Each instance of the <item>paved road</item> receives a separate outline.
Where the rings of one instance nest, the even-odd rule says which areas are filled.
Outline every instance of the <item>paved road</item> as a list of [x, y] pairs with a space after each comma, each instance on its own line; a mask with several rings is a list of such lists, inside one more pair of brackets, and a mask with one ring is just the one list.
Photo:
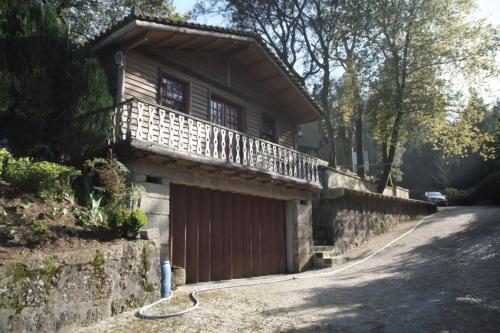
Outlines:
[[[82, 332], [237, 332], [247, 331], [282, 332], [500, 332], [500, 207], [454, 207], [442, 211], [428, 219], [410, 234], [368, 261], [330, 277], [291, 281], [279, 284], [209, 293], [200, 296], [202, 303], [198, 310], [182, 317], [167, 320], [147, 321], [135, 318], [132, 311], [102, 322], [95, 326], [87, 328]], [[376, 250], [414, 226], [416, 222], [409, 222], [351, 251], [346, 255], [354, 259], [363, 257]], [[179, 290], [171, 304], [159, 307], [158, 312], [174, 310], [189, 305], [187, 294], [194, 286], [186, 286]]]

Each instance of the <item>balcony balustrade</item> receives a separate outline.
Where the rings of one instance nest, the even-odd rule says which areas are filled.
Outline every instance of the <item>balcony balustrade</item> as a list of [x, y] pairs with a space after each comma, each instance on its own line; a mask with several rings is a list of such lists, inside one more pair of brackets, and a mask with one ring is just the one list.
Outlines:
[[301, 153], [292, 149], [215, 124], [203, 119], [168, 108], [136, 99], [130, 99], [114, 108], [112, 134], [113, 142], [125, 140], [136, 140], [153, 144], [172, 152], [175, 156], [197, 161], [214, 162], [225, 165], [278, 176], [282, 178], [310, 184], [319, 187], [318, 166], [327, 165], [325, 161]]

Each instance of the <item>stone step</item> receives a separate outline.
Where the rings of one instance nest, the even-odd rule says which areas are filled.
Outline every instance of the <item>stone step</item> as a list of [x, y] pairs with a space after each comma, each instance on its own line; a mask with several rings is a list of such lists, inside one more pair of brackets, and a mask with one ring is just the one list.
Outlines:
[[335, 247], [333, 246], [326, 245], [323, 245], [319, 246], [314, 246], [312, 247], [313, 253], [320, 252], [333, 252], [335, 251]]
[[332, 255], [329, 253], [320, 252], [316, 252], [313, 257], [313, 264], [314, 266], [319, 268], [332, 267], [336, 265], [339, 265], [349, 260], [349, 258], [341, 255]]

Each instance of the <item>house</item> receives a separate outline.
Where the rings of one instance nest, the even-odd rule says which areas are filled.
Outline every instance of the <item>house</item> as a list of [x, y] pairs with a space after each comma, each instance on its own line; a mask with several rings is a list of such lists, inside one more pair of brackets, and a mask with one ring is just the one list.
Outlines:
[[211, 281], [301, 271], [310, 264], [312, 255], [312, 229], [311, 200], [313, 193], [321, 189], [317, 170], [326, 162], [296, 151], [296, 132], [299, 125], [320, 119], [321, 110], [297, 79], [291, 75], [258, 35], [230, 29], [131, 15], [96, 38], [90, 47], [101, 58], [116, 96], [112, 142], [115, 150], [131, 171], [132, 180], [145, 186], [148, 193], [141, 201], [141, 206], [148, 213], [149, 223], [146, 229], [159, 229], [163, 257], [186, 269], [187, 282]]

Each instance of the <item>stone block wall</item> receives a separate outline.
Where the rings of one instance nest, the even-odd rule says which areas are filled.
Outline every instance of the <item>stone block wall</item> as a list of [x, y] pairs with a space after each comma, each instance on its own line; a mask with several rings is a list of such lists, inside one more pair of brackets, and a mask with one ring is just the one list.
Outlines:
[[105, 318], [143, 305], [159, 299], [159, 281], [160, 277], [159, 258], [159, 246], [158, 242], [141, 240], [133, 241], [120, 240], [101, 247], [48, 255], [49, 254], [37, 255], [21, 260], [7, 260], [0, 263], [0, 332], [69, 332], [78, 327], [90, 325]]
[[[320, 178], [323, 188], [327, 189], [344, 188], [357, 191], [377, 193], [377, 184], [374, 182], [362, 179], [354, 173], [341, 171], [327, 167], [321, 167]], [[400, 198], [409, 199], [409, 190], [401, 187], [396, 186], [394, 187], [386, 187], [384, 190], [383, 195], [390, 196], [395, 196]]]
[[299, 272], [309, 267], [311, 264], [313, 240], [312, 235], [313, 228], [312, 223], [312, 205], [311, 200], [291, 200], [286, 202], [286, 216], [287, 250], [287, 269], [289, 273], [295, 272]]
[[336, 254], [341, 254], [350, 248], [361, 244], [367, 240], [370, 236], [383, 233], [399, 223], [431, 214], [436, 211], [436, 205], [426, 202], [400, 198], [344, 189], [323, 190], [319, 197], [313, 201], [313, 224], [314, 240], [325, 245], [334, 245]]

